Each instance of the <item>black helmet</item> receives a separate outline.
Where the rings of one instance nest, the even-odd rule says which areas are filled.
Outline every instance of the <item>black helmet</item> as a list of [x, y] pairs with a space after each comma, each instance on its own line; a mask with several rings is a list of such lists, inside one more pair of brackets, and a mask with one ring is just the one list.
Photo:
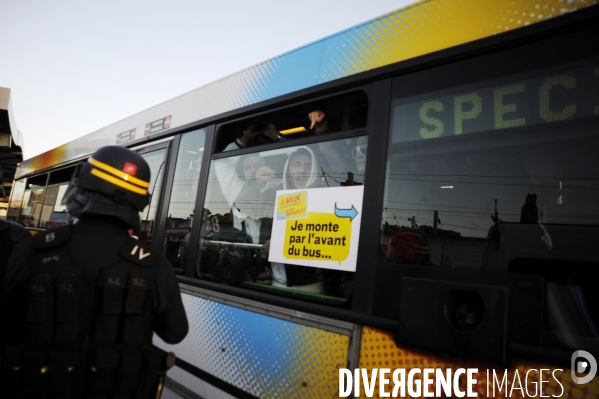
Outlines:
[[98, 150], [85, 162], [80, 165], [63, 201], [72, 216], [79, 217], [84, 214], [97, 214], [117, 217], [130, 226], [139, 229], [139, 213], [147, 206], [149, 201], [150, 169], [146, 161], [137, 153], [124, 147], [114, 146], [106, 146]]

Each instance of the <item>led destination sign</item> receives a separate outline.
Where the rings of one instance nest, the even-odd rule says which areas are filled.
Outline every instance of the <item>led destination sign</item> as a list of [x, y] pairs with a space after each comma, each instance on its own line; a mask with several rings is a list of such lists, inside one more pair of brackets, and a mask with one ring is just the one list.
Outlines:
[[534, 77], [500, 82], [496, 84], [478, 84], [470, 90], [463, 86], [421, 96], [400, 99], [394, 103], [393, 116], [393, 142], [403, 142], [488, 131], [498, 130], [570, 120], [599, 115], [599, 61], [588, 66], [551, 74], [538, 74]]

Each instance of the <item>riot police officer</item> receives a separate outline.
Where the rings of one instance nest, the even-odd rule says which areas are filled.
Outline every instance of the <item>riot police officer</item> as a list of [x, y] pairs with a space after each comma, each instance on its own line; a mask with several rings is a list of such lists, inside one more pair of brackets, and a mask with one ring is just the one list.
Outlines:
[[150, 168], [142, 157], [128, 148], [108, 146], [100, 149], [79, 166], [63, 200], [70, 215], [78, 218], [77, 222], [38, 233], [29, 246], [13, 253], [5, 279], [11, 323], [3, 372], [15, 394], [21, 397], [75, 398], [82, 397], [115, 398], [140, 398], [155, 397], [159, 371], [165, 361], [165, 353], [152, 345], [153, 331], [166, 342], [173, 344], [182, 341], [188, 332], [188, 324], [176, 278], [168, 260], [131, 236], [129, 230], [140, 231], [139, 213], [149, 203]]

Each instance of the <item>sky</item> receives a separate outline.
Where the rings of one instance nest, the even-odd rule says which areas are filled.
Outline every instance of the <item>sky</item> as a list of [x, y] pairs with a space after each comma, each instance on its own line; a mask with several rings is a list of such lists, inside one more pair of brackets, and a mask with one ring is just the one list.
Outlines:
[[92, 1], [82, 0], [0, 0], [0, 52], [3, 60], [0, 64], [0, 86], [10, 88], [16, 125], [24, 136], [24, 159], [30, 158], [148, 108], [245, 68], [410, 4], [414, 0], [231, 0], [227, 1], [189, 0], [119, 0]]

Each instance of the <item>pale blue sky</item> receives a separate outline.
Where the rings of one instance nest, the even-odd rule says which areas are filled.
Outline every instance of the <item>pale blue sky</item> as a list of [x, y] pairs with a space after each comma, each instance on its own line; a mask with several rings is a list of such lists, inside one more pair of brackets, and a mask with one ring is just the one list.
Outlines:
[[301, 1], [251, 0], [210, 1], [206, 0], [138, 1], [26, 0], [1, 0], [0, 51], [3, 60], [0, 64], [0, 86], [11, 88], [13, 109], [17, 126], [24, 136], [26, 159], [234, 72], [414, 2], [410, 0], [305, 0]]

